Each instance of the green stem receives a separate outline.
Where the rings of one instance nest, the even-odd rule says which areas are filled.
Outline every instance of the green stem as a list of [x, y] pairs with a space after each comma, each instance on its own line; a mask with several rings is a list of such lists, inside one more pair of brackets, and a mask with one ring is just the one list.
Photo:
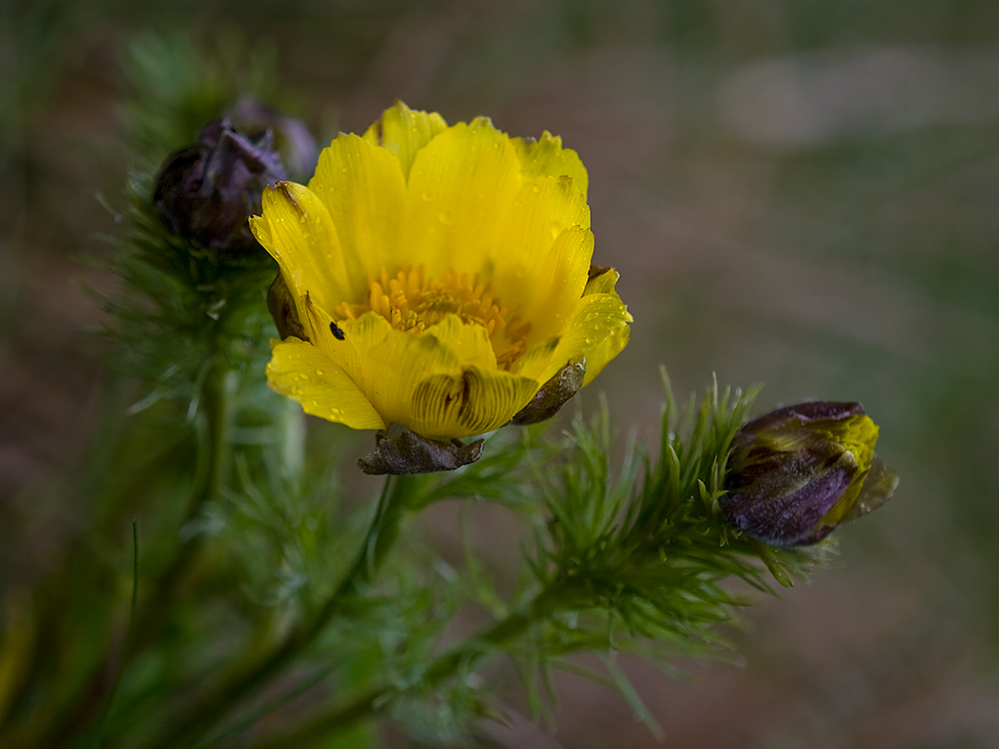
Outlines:
[[226, 481], [232, 456], [233, 400], [238, 384], [238, 374], [226, 366], [216, 365], [209, 371], [203, 389], [201, 409], [207, 418], [208, 463], [200, 487], [193, 495], [186, 512], [184, 522], [194, 519], [206, 503], [216, 498]]
[[[153, 581], [141, 607], [136, 606], [137, 590], [134, 591], [127, 635], [124, 642], [112, 637], [72, 701], [49, 725], [35, 745], [51, 749], [64, 746], [82, 731], [89, 730], [94, 712], [101, 714], [99, 732], [103, 731], [110, 716], [110, 703], [116, 689], [126, 652], [133, 654], [142, 650], [157, 634], [162, 624], [162, 613], [169, 610], [178, 583], [195, 554], [198, 542], [197, 536], [178, 548], [171, 562]], [[196, 517], [206, 503], [216, 497], [227, 478], [231, 453], [232, 401], [237, 385], [237, 374], [227, 366], [216, 363], [208, 373], [202, 388], [200, 409], [205, 416], [206, 430], [202, 453], [204, 462], [199, 481], [191, 497], [182, 524]]]
[[207, 698], [200, 700], [198, 707], [171, 732], [152, 745], [153, 749], [170, 749], [174, 747], [192, 745], [208, 729], [242, 700], [264, 686], [309, 646], [350, 599], [371, 584], [398, 536], [407, 504], [409, 485], [406, 477], [388, 477], [386, 481], [373, 519], [353, 565], [340, 584], [310, 621], [295, 629], [273, 650], [248, 666], [236, 669]]
[[[484, 659], [497, 652], [526, 633], [534, 624], [549, 616], [565, 596], [567, 585], [563, 580], [549, 585], [525, 607], [501, 620], [447, 652], [434, 661], [421, 678], [420, 688], [437, 686], [464, 669], [474, 668]], [[319, 714], [288, 732], [251, 745], [251, 749], [280, 749], [284, 747], [305, 746], [312, 742], [329, 736], [359, 721], [377, 714], [402, 694], [395, 686], [383, 685], [369, 690], [349, 701]]]
[[106, 705], [97, 729], [94, 744], [97, 748], [101, 745], [108, 719], [112, 712], [123, 672], [124, 661], [130, 653], [134, 632], [136, 618], [138, 595], [138, 576], [139, 572], [138, 555], [138, 536], [137, 521], [133, 520], [132, 526], [133, 538], [133, 577], [132, 592], [128, 627], [122, 648], [121, 661], [115, 675], [114, 679]]
[[[238, 385], [238, 374], [227, 366], [215, 365], [209, 372], [203, 385], [199, 409], [205, 416], [204, 462], [199, 479], [180, 524], [181, 528], [197, 517], [206, 504], [216, 499], [227, 481], [232, 455], [233, 401]], [[138, 622], [134, 646], [137, 651], [143, 649], [160, 630], [163, 611], [170, 611], [179, 583], [188, 567], [196, 556], [203, 538], [202, 534], [195, 534], [178, 548], [171, 561], [155, 578], [146, 597], [147, 604]]]

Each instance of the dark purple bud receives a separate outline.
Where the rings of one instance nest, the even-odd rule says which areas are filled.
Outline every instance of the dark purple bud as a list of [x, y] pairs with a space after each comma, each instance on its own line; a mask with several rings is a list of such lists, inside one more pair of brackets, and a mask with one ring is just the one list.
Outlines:
[[245, 255], [260, 248], [248, 227], [248, 217], [261, 213], [261, 195], [263, 188], [287, 177], [268, 132], [254, 141], [232, 128], [224, 118], [211, 123], [202, 129], [196, 143], [176, 151], [166, 160], [157, 177], [153, 200], [158, 212], [172, 232], [182, 237], [194, 240], [221, 254], [233, 256]]
[[888, 501], [898, 482], [898, 477], [873, 454], [879, 430], [858, 403], [808, 402], [778, 409], [746, 424], [735, 437], [731, 447], [725, 484], [726, 492], [718, 501], [729, 523], [753, 538], [775, 546], [792, 546], [816, 543], [843, 523], [861, 517]]
[[290, 175], [297, 181], [306, 181], [314, 172], [318, 161], [319, 151], [316, 141], [304, 123], [256, 100], [250, 99], [242, 99], [227, 112], [227, 116], [237, 129], [251, 137], [269, 132], [273, 133], [274, 147]]

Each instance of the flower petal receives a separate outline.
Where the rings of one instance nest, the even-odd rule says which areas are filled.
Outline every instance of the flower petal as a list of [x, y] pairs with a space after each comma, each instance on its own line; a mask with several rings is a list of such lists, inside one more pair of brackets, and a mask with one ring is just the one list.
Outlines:
[[601, 340], [588, 346], [584, 352], [586, 360], [586, 372], [583, 385], [588, 385], [602, 370], [613, 359], [626, 347], [630, 336], [630, 328], [628, 324], [634, 320], [619, 297], [615, 296], [611, 299], [601, 302], [599, 306], [606, 306], [609, 317], [603, 326], [608, 331], [605, 337]]
[[340, 135], [321, 154], [315, 175], [308, 187], [325, 205], [339, 237], [346, 277], [340, 279], [340, 285], [349, 291], [349, 301], [358, 302], [368, 288], [368, 279], [377, 276], [381, 268], [394, 268], [399, 262], [398, 255], [405, 249], [404, 230], [406, 222], [406, 185], [399, 161], [386, 149], [376, 147], [355, 135]]
[[261, 197], [263, 215], [250, 217], [250, 227], [257, 239], [277, 261], [298, 311], [299, 318], [305, 326], [305, 334], [311, 337], [302, 302], [310, 293], [318, 303], [331, 309], [345, 297], [347, 290], [342, 284], [347, 275], [340, 250], [340, 241], [326, 208], [308, 188], [293, 182], [278, 182], [274, 188], [265, 190]]
[[[568, 323], [583, 292], [594, 246], [593, 234], [584, 226], [570, 226], [562, 231], [561, 222], [543, 209], [546, 202], [538, 197], [541, 204], [533, 215], [525, 214], [512, 216], [505, 231], [509, 233], [512, 258], [507, 261], [497, 258], [493, 287], [504, 305], [531, 325], [526, 341], [529, 346], [559, 334]], [[565, 183], [557, 180], [545, 179], [543, 196], [555, 191], [565, 194]], [[511, 247], [520, 243], [531, 249], [524, 255]], [[552, 242], [552, 231], [559, 229]]]
[[408, 256], [412, 265], [425, 264], [429, 276], [440, 276], [447, 267], [460, 273], [482, 273], [484, 282], [490, 280], [491, 270], [484, 262], [491, 248], [495, 246], [508, 209], [521, 185], [520, 164], [508, 137], [494, 128], [488, 119], [480, 118], [469, 124], [459, 123], [437, 136], [416, 154], [408, 180], [410, 215]]
[[520, 374], [545, 382], [557, 373], [568, 361], [580, 356], [585, 357], [586, 370], [583, 385], [589, 384], [610, 360], [614, 358], [627, 344], [630, 332], [628, 325], [633, 319], [618, 295], [613, 291], [609, 293], [598, 293], [586, 295], [579, 299], [573, 314], [560, 337], [534, 345], [518, 363]]
[[301, 302], [307, 292], [318, 305], [333, 309], [348, 293], [343, 283], [348, 277], [344, 265], [337, 232], [323, 203], [307, 187], [289, 182], [278, 182], [274, 189], [265, 190], [262, 196], [262, 216], [250, 218], [251, 229], [258, 240], [278, 262], [292, 296], [298, 302], [300, 320], [307, 325]]
[[386, 425], [379, 413], [342, 368], [330, 360], [319, 348], [296, 338], [290, 338], [282, 342], [273, 341], [272, 357], [267, 367], [268, 383], [273, 390], [297, 400], [307, 413], [357, 429], [383, 429]]
[[380, 119], [371, 125], [363, 136], [364, 140], [376, 146], [380, 146], [397, 158], [401, 166], [403, 176], [408, 177], [416, 153], [438, 134], [447, 129], [447, 123], [439, 114], [413, 110], [401, 101], [396, 101], [394, 105], [384, 111]]
[[450, 313], [439, 323], [428, 329], [424, 335], [432, 335], [443, 345], [452, 350], [464, 366], [476, 366], [482, 368], [495, 370], [497, 366], [495, 353], [486, 329], [480, 325], [466, 324], [456, 315]]
[[306, 312], [316, 333], [316, 343], [330, 359], [344, 369], [388, 423], [409, 424], [412, 394], [416, 384], [427, 377], [437, 374], [459, 375], [462, 369], [461, 361], [453, 350], [429, 333], [416, 335], [392, 328], [389, 322], [376, 313], [370, 312], [355, 320], [343, 320], [336, 323], [343, 339], [330, 332], [330, 324], [333, 320], [329, 313], [316, 305], [307, 303]]
[[356, 320], [343, 320], [336, 323], [343, 339], [329, 332], [330, 315], [315, 305], [306, 304], [319, 345], [325, 355], [343, 369], [364, 393], [387, 423], [400, 423], [429, 438], [453, 438], [481, 434], [508, 422], [530, 399], [541, 385], [537, 380], [496, 370], [495, 357], [483, 327], [463, 324], [457, 316], [450, 315], [440, 323], [417, 335], [393, 329], [384, 318], [374, 313], [366, 313]]
[[541, 176], [570, 177], [574, 186], [585, 198], [588, 190], [588, 174], [575, 150], [563, 148], [561, 138], [545, 131], [539, 140], [519, 138], [510, 139], [522, 164], [522, 173], [525, 181]]
[[537, 381], [505, 372], [483, 370], [476, 367], [468, 367], [461, 372], [460, 376], [436, 375], [425, 379], [415, 388], [412, 403], [412, 420], [409, 426], [420, 434], [460, 437], [482, 434], [506, 424], [526, 405], [540, 387]]
[[[576, 316], [589, 314], [606, 315], [600, 318], [601, 324], [596, 328], [607, 332], [601, 339], [599, 332], [583, 352], [586, 358], [586, 375], [584, 381], [584, 386], [590, 383], [610, 361], [616, 357], [627, 345], [630, 335], [629, 323], [633, 322], [633, 318], [615, 290], [616, 284], [621, 275], [612, 268], [587, 282]], [[586, 304], [586, 299], [598, 298]]]

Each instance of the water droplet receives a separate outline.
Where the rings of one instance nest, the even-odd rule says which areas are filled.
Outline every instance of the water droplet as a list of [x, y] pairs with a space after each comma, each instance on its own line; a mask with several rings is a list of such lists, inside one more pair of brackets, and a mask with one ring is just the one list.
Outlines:
[[542, 188], [540, 184], [535, 183], [532, 188], [534, 193], [540, 194], [542, 192]]
[[317, 369], [316, 371], [316, 375], [320, 377], [321, 377], [324, 375], [324, 371], [320, 369]]
[[438, 220], [445, 225], [453, 225], [455, 221], [454, 214], [448, 211], [442, 211], [438, 216]]
[[421, 195], [421, 199], [425, 202], [429, 202], [433, 199], [433, 195], [429, 192], [423, 192]]

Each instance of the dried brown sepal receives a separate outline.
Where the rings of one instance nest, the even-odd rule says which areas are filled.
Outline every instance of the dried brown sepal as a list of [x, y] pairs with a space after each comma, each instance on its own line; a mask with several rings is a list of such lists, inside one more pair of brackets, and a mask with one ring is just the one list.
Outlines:
[[481, 457], [484, 447], [484, 439], [467, 444], [455, 439], [448, 441], [433, 440], [417, 434], [406, 428], [393, 424], [389, 429], [377, 432], [375, 436], [376, 444], [375, 449], [365, 457], [358, 460], [359, 467], [365, 474], [382, 475], [421, 474], [452, 470], [475, 462]]
[[608, 266], [606, 267], [591, 263], [591, 265], [588, 271], [588, 277], [587, 281], [588, 283], [610, 271], [612, 268]]
[[278, 274], [267, 293], [267, 306], [277, 328], [279, 336], [282, 340], [292, 336], [308, 341], [293, 298], [281, 273]]
[[575, 394], [583, 385], [586, 370], [584, 359], [578, 358], [569, 361], [560, 371], [541, 387], [539, 391], [525, 407], [512, 418], [511, 423], [522, 426], [537, 423], [552, 418]]

